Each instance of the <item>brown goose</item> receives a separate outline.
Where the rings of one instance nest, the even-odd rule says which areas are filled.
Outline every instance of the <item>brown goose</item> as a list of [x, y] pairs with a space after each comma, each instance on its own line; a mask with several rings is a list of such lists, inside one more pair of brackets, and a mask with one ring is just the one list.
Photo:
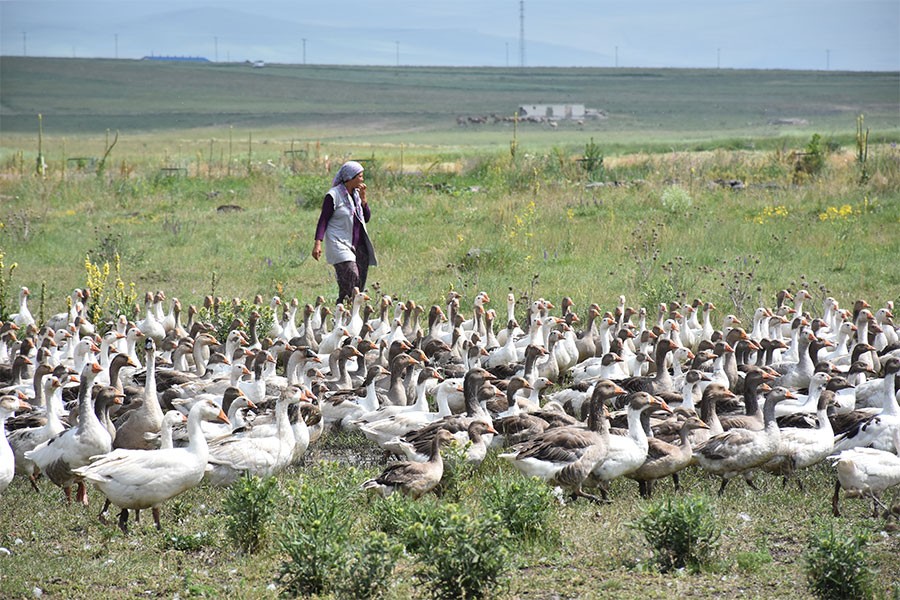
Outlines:
[[775, 377], [766, 370], [753, 367], [747, 371], [744, 382], [744, 391], [743, 400], [745, 411], [745, 415], [723, 415], [718, 418], [724, 431], [740, 427], [753, 430], [761, 430], [764, 426], [763, 414], [759, 404], [758, 394], [760, 385], [767, 381], [772, 381]]
[[454, 440], [453, 434], [446, 430], [440, 430], [433, 436], [431, 456], [427, 462], [403, 461], [392, 463], [378, 476], [364, 482], [361, 487], [366, 490], [373, 490], [385, 497], [397, 492], [407, 495], [416, 500], [433, 489], [439, 484], [443, 475], [443, 462], [440, 451], [441, 446]]
[[[764, 407], [765, 428], [760, 431], [736, 428], [712, 437], [704, 444], [696, 450], [698, 464], [705, 470], [721, 477], [721, 485], [717, 494], [722, 495], [729, 480], [734, 476], [743, 474], [767, 462], [777, 454], [780, 441], [780, 431], [775, 420], [775, 405], [787, 398], [795, 398], [794, 394], [784, 387], [777, 387], [767, 395]], [[748, 484], [755, 489], [756, 487], [751, 480], [745, 477]]]
[[677, 347], [674, 342], [666, 338], [661, 338], [656, 342], [655, 354], [656, 374], [652, 376], [634, 376], [620, 382], [622, 388], [628, 392], [644, 391], [652, 395], [662, 392], [676, 392], [671, 374], [665, 366], [667, 355]]
[[591, 407], [587, 429], [580, 425], [550, 429], [512, 448], [510, 452], [500, 455], [526, 476], [539, 478], [562, 487], [569, 491], [573, 497], [584, 497], [594, 502], [602, 502], [601, 498], [583, 491], [582, 487], [596, 465], [606, 459], [610, 437], [605, 402], [624, 391], [610, 380], [603, 380], [596, 385], [591, 400]]
[[652, 495], [652, 488], [655, 481], [671, 475], [677, 492], [680, 488], [677, 473], [691, 464], [693, 453], [690, 439], [692, 431], [699, 430], [708, 430], [709, 426], [696, 416], [691, 416], [682, 421], [679, 432], [680, 444], [669, 443], [656, 438], [649, 438], [647, 458], [642, 466], [626, 476], [631, 479], [638, 481], [641, 496], [649, 499]]

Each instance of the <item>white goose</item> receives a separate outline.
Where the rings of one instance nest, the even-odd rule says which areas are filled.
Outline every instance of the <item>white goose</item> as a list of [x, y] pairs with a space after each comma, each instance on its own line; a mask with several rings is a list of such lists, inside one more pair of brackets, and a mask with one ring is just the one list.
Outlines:
[[[78, 419], [76, 425], [24, 454], [25, 458], [32, 461], [48, 478], [65, 491], [67, 500], [71, 502], [71, 485], [77, 483], [76, 499], [87, 506], [88, 502], [83, 480], [74, 473], [74, 469], [89, 464], [91, 457], [108, 453], [112, 448], [112, 439], [109, 432], [99, 420], [94, 409], [94, 400], [91, 393], [95, 376], [101, 369], [97, 363], [89, 363], [82, 369], [79, 386]], [[116, 402], [121, 403], [121, 399], [117, 397]]]
[[[884, 508], [879, 499], [880, 493], [890, 487], [900, 484], [900, 456], [894, 453], [871, 448], [853, 448], [828, 457], [837, 470], [837, 480], [832, 501], [833, 516], [840, 516], [839, 501], [840, 488], [858, 495], [870, 496], [873, 501], [873, 517], [877, 517], [879, 504]], [[894, 430], [893, 441], [895, 447], [900, 448], [900, 430]]]
[[18, 312], [9, 315], [9, 319], [22, 329], [35, 325], [35, 320], [27, 304], [27, 301], [30, 294], [29, 288], [22, 286], [19, 292], [19, 299]]
[[305, 395], [302, 389], [297, 386], [292, 386], [284, 391], [277, 401], [275, 406], [276, 428], [275, 435], [260, 437], [231, 435], [217, 440], [210, 444], [208, 460], [209, 464], [205, 476], [212, 485], [227, 486], [234, 482], [244, 473], [262, 477], [274, 475], [289, 465], [292, 460], [296, 439], [288, 415], [288, 405], [300, 402]]
[[196, 403], [188, 417], [189, 443], [187, 447], [152, 450], [129, 450], [121, 449], [95, 459], [91, 464], [75, 469], [75, 474], [94, 484], [107, 498], [111, 503], [121, 508], [118, 523], [123, 532], [127, 532], [128, 509], [139, 510], [151, 508], [156, 528], [161, 531], [159, 506], [168, 500], [199, 484], [203, 478], [207, 463], [208, 446], [201, 429], [201, 420], [217, 420], [227, 423], [227, 418], [222, 409], [210, 401]]
[[13, 478], [15, 473], [15, 459], [13, 451], [7, 439], [5, 424], [7, 419], [19, 410], [26, 410], [31, 408], [30, 404], [20, 399], [16, 396], [4, 396], [0, 401], [0, 495], [4, 492]]
[[[67, 428], [61, 419], [62, 400], [61, 395], [64, 382], [54, 376], [49, 376], [44, 379], [43, 385], [46, 402], [46, 421], [44, 425], [33, 427], [17, 429], [9, 434], [9, 442], [14, 451], [16, 472], [28, 477], [34, 490], [38, 491], [36, 483], [37, 469], [33, 461], [25, 458], [25, 453], [33, 449], [63, 432]], [[66, 381], [77, 381], [77, 377], [69, 376]]]

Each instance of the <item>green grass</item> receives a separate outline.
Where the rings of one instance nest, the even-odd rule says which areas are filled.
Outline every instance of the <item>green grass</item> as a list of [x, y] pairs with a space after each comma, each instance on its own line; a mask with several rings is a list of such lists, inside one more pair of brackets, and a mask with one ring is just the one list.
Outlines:
[[[897, 74], [678, 71], [419, 69], [206, 66], [2, 57], [0, 61], [0, 246], [8, 314], [20, 285], [30, 286], [36, 316], [43, 285], [45, 316], [64, 310], [71, 289], [85, 286], [85, 255], [96, 263], [122, 256], [122, 279], [142, 294], [153, 289], [198, 305], [206, 294], [249, 299], [256, 293], [310, 301], [320, 294], [335, 296], [332, 268], [308, 259], [319, 204], [336, 167], [346, 157], [372, 157], [366, 171], [373, 211], [372, 231], [381, 264], [370, 272], [371, 288], [422, 304], [442, 303], [449, 288], [461, 291], [466, 312], [478, 290], [488, 291], [502, 317], [507, 289], [521, 298], [572, 296], [581, 315], [592, 301], [609, 310], [622, 293], [634, 307], [701, 296], [718, 305], [717, 324], [728, 311], [746, 319], [759, 304], [771, 305], [778, 289], [807, 287], [815, 297], [808, 309], [816, 313], [824, 296], [833, 295], [846, 307], [860, 297], [879, 307], [900, 294], [900, 155], [897, 116]], [[660, 598], [678, 594], [805, 598], [802, 554], [817, 519], [830, 515], [831, 472], [824, 465], [801, 475], [808, 491], [784, 490], [776, 478], [762, 478], [760, 495], [734, 483], [723, 498], [710, 498], [723, 529], [718, 564], [697, 574], [666, 576], [647, 568], [652, 553], [631, 527], [645, 505], [631, 481], [612, 482], [613, 505], [598, 507], [580, 502], [554, 510], [552, 529], [559, 532], [561, 547], [525, 549], [510, 582], [509, 597]], [[147, 519], [128, 537], [95, 521], [95, 508], [64, 507], [61, 493], [45, 482], [40, 495], [16, 478], [0, 505], [0, 545], [13, 553], [0, 559], [0, 597], [31, 597], [35, 586], [54, 597], [208, 597], [267, 598], [282, 559], [271, 543], [253, 557], [237, 556], [226, 541], [223, 492], [202, 486], [165, 505], [163, 535]], [[610, 120], [575, 126], [519, 128], [517, 155], [510, 159], [511, 127], [457, 128], [455, 115], [509, 111], [525, 100], [563, 97], [610, 111]], [[868, 546], [879, 592], [889, 598], [898, 543], [895, 532], [882, 537], [864, 502], [850, 500], [846, 517], [874, 533]], [[792, 152], [802, 150], [817, 131], [833, 146], [820, 177], [795, 179]], [[625, 184], [590, 188], [578, 161], [592, 136], [605, 157], [600, 182]], [[860, 111], [871, 129], [867, 182], [860, 185], [853, 136]], [[101, 157], [108, 143], [106, 129], [121, 130], [102, 177], [67, 162], [73, 156]], [[313, 463], [333, 449], [344, 456], [367, 452], [367, 441], [353, 437], [322, 440], [326, 449], [310, 448]], [[718, 483], [693, 470], [682, 478], [686, 493], [712, 496]], [[38, 111], [44, 115], [43, 151], [50, 170], [45, 178], [34, 177]], [[401, 561], [392, 598], [414, 595], [413, 567]], [[809, 119], [808, 127], [775, 128], [767, 120], [782, 116]], [[745, 190], [729, 190], [714, 183], [721, 178], [743, 180]], [[278, 478], [285, 486], [314, 471], [297, 469]], [[486, 472], [518, 477], [489, 456]], [[655, 500], [673, 495], [670, 483], [660, 483]], [[691, 202], [662, 202], [672, 184], [684, 191], [667, 195]], [[169, 165], [186, 169], [179, 177], [160, 174]], [[221, 205], [240, 205], [240, 212], [218, 212]]]

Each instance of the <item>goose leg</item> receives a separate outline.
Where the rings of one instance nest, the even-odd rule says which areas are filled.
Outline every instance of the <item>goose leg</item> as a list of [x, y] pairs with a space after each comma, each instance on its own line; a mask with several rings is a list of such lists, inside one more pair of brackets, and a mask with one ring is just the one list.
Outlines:
[[32, 473], [29, 477], [29, 480], [32, 488], [35, 492], [39, 493], [39, 489], [36, 482], [37, 480], [36, 476]]
[[676, 472], [671, 475], [672, 480], [674, 485], [674, 488], [675, 492], [680, 492], [681, 488], [680, 487], [680, 481], [679, 474]]
[[729, 480], [727, 478], [723, 477], [722, 476], [722, 481], [719, 489], [717, 494], [718, 496], [722, 496]]
[[78, 481], [77, 484], [76, 496], [76, 500], [82, 503], [86, 508], [89, 504], [86, 487], [83, 481]]
[[748, 486], [755, 491], [759, 492], [760, 490], [759, 489], [753, 480], [751, 475], [748, 473], [744, 475], [744, 479]]
[[64, 486], [64, 491], [66, 499], [67, 504], [71, 504], [72, 502], [71, 486], [67, 486], [65, 488]]
[[160, 519], [160, 510], [157, 506], [152, 508], [152, 513], [155, 524], [158, 531], [162, 530]]
[[841, 515], [839, 507], [839, 497], [841, 486], [839, 481], [835, 481], [835, 487], [834, 492], [832, 500], [832, 512], [834, 517], [840, 517]]
[[107, 498], [98, 516], [98, 520], [105, 525], [107, 524], [106, 516], [105, 516], [111, 504], [110, 500]]
[[128, 514], [128, 509], [123, 508], [119, 515], [118, 524], [123, 533], [128, 534], [127, 526]]
[[642, 498], [649, 498], [648, 483], [647, 481], [640, 480], [638, 481], [639, 489], [639, 493]]

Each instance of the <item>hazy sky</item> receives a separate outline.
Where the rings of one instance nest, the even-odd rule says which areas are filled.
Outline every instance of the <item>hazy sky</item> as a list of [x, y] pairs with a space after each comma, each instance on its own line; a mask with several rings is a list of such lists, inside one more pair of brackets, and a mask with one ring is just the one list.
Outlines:
[[[0, 0], [0, 55], [35, 56], [138, 58], [148, 55], [200, 56], [219, 61], [263, 60], [268, 62], [303, 63], [324, 64], [520, 66], [520, 2], [516, 0], [346, 0], [335, 2], [240, 0], [94, 0], [88, 1]], [[770, 68], [900, 71], [900, 0], [524, 0], [525, 66], [573, 66]]]

